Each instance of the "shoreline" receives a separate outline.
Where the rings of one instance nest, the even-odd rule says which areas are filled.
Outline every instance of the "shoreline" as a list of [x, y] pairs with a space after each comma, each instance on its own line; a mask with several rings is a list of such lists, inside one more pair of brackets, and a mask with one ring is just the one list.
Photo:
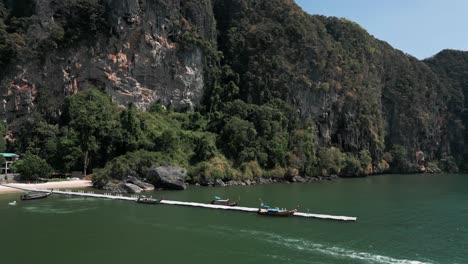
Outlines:
[[[222, 181], [216, 181], [214, 180], [210, 182], [199, 184], [201, 183], [191, 183], [187, 182], [187, 185], [191, 186], [212, 187], [244, 186], [266, 185], [271, 184], [308, 183], [313, 182], [332, 181], [340, 178], [332, 175], [331, 177], [301, 177], [295, 179], [291, 181], [284, 179], [263, 178], [259, 178], [250, 180], [233, 180], [224, 182]], [[91, 180], [70, 180], [68, 181], [53, 182], [41, 183], [8, 183], [11, 185], [25, 188], [38, 189], [65, 189], [63, 188], [71, 189], [92, 188], [93, 186]], [[0, 186], [0, 194], [21, 193], [25, 191], [4, 186]]]
[[[92, 185], [91, 181], [87, 180], [72, 180], [68, 181], [53, 182], [41, 183], [35, 183], [31, 184], [25, 183], [11, 183], [11, 185], [27, 188], [36, 189], [61, 189], [66, 188], [70, 189], [85, 188], [92, 187]], [[0, 186], [0, 194], [15, 193], [19, 193], [24, 192], [24, 191], [3, 186]]]
[[[202, 183], [196, 182], [198, 183], [185, 182], [188, 186], [211, 187], [247, 186], [278, 184], [290, 184], [294, 183], [298, 184], [311, 183], [315, 182], [317, 183], [321, 182], [334, 181], [338, 179], [345, 179], [362, 178], [360, 177], [339, 177], [335, 175], [327, 177], [307, 177], [309, 176], [301, 177], [294, 177], [290, 180], [270, 178], [258, 178], [250, 180], [233, 180], [224, 182], [219, 180], [214, 180]], [[34, 183], [30, 184], [26, 183], [8, 183], [12, 185], [25, 188], [38, 189], [72, 189], [93, 188], [92, 182], [89, 180], [69, 180], [67, 181], [40, 183]], [[0, 185], [0, 194], [22, 193], [24, 191]], [[374, 174], [371, 176], [379, 176], [385, 174]], [[405, 173], [411, 175], [421, 173]], [[154, 190], [162, 190], [156, 188]], [[390, 176], [393, 173], [389, 173]]]
[[211, 186], [222, 186], [220, 187], [227, 186], [249, 186], [269, 184], [274, 184], [281, 183], [285, 184], [296, 183], [303, 183], [318, 182], [333, 181], [341, 178], [335, 175], [331, 176], [324, 177], [322, 176], [313, 177], [309, 176], [295, 176], [290, 179], [282, 178], [265, 178], [257, 177], [252, 179], [240, 180], [234, 180], [224, 181], [220, 179], [210, 179], [209, 181], [205, 181], [193, 183], [189, 183], [189, 185], [208, 187]]

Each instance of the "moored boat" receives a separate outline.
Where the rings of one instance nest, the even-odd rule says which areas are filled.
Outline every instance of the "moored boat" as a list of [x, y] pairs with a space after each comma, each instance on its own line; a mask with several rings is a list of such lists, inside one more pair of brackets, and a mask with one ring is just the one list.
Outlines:
[[296, 209], [292, 210], [281, 209], [277, 208], [268, 208], [270, 209], [263, 208], [259, 208], [258, 212], [257, 213], [258, 215], [267, 216], [288, 217], [287, 216], [295, 215], [293, 214], [297, 211]]
[[20, 199], [24, 201], [25, 200], [31, 200], [47, 198], [51, 193], [51, 192], [49, 193], [26, 193], [20, 196]]
[[151, 204], [158, 204], [162, 201], [161, 200], [155, 199], [151, 197], [150, 198], [142, 196], [143, 197], [139, 197], [136, 202], [138, 203]]
[[288, 210], [284, 208], [281, 209], [277, 207], [276, 208], [272, 208], [266, 204], [262, 202], [258, 211], [257, 212], [258, 215], [267, 216], [287, 217], [288, 216], [294, 215], [295, 212], [297, 212], [297, 209], [292, 210]]
[[230, 202], [229, 199], [221, 199], [220, 197], [216, 196], [215, 195], [214, 200], [211, 201], [211, 204], [216, 205], [233, 206], [237, 206], [239, 201], [240, 201], [240, 196], [236, 202]]

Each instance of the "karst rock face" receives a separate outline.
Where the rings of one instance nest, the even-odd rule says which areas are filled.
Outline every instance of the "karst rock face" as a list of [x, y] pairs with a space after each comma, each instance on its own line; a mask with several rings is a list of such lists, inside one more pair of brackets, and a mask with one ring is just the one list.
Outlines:
[[[157, 100], [176, 109], [191, 108], [199, 104], [203, 95], [204, 81], [204, 55], [199, 46], [180, 42], [181, 35], [190, 27], [196, 28], [197, 34], [208, 41], [213, 41], [215, 37], [213, 16], [209, 2], [199, 1], [159, 0], [119, 0], [87, 1], [95, 4], [90, 11], [84, 7], [73, 9], [78, 1], [31, 0], [33, 8], [30, 25], [25, 36], [31, 42], [16, 59], [8, 64], [1, 77], [1, 90], [2, 102], [1, 115], [10, 122], [33, 111], [35, 105], [45, 100], [49, 111], [54, 111], [54, 107], [58, 108], [66, 96], [88, 88], [92, 86], [104, 89], [112, 96], [113, 100], [124, 106], [131, 103], [140, 108], [145, 109]], [[85, 28], [84, 33], [92, 33], [92, 37], [83, 37], [79, 24], [69, 17], [82, 18], [84, 23], [94, 22], [97, 18], [87, 17], [95, 11], [101, 16], [101, 29]], [[58, 32], [65, 31], [66, 42], [54, 39], [58, 27]], [[68, 25], [76, 26], [78, 30], [68, 29]], [[27, 54], [28, 51], [39, 52], [42, 54]], [[76, 33], [76, 40], [68, 38]]]
[[278, 96], [293, 105], [305, 120], [309, 120], [316, 128], [319, 144], [327, 146], [338, 146], [345, 151], [355, 152], [360, 149], [369, 149], [374, 159], [382, 157], [382, 149], [390, 149], [394, 145], [401, 145], [411, 154], [423, 149], [430, 159], [439, 153], [452, 153], [448, 140], [460, 141], [460, 134], [454, 133], [457, 129], [448, 129], [450, 123], [461, 123], [460, 116], [449, 109], [448, 102], [450, 97], [449, 88], [426, 63], [393, 48], [385, 42], [376, 39], [354, 22], [341, 18], [305, 15], [293, 1], [274, 0], [266, 1], [216, 0], [215, 13], [219, 35], [218, 40], [219, 48], [223, 51], [225, 59], [240, 76], [240, 93], [243, 100], [255, 103], [262, 103]]
[[[396, 49], [370, 35], [358, 25], [345, 19], [306, 15], [292, 0], [17, 0], [2, 0], [15, 20], [1, 18], [8, 22], [7, 43], [0, 43], [0, 116], [7, 121], [10, 128], [34, 111], [38, 111], [50, 120], [59, 119], [61, 105], [67, 96], [92, 87], [97, 87], [108, 92], [114, 101], [125, 107], [130, 103], [141, 109], [146, 109], [155, 102], [178, 109], [192, 109], [200, 107], [211, 111], [213, 102], [240, 99], [248, 103], [261, 104], [279, 98], [290, 104], [316, 133], [319, 146], [335, 146], [346, 152], [357, 152], [363, 149], [369, 150], [374, 160], [381, 160], [384, 153], [396, 145], [404, 147], [409, 154], [423, 151], [428, 160], [450, 154], [460, 161], [468, 153], [465, 143], [467, 139], [464, 96], [468, 90], [463, 77], [467, 69], [466, 52], [446, 51], [431, 59], [421, 61]], [[230, 76], [215, 75], [227, 68]], [[457, 71], [451, 73], [452, 62], [456, 62]], [[222, 90], [231, 85], [236, 92]], [[216, 63], [209, 63], [215, 52]]]

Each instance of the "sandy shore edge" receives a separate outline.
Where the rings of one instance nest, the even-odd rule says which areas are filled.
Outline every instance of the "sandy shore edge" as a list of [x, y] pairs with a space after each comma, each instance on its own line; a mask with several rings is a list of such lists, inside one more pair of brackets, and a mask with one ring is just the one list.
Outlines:
[[[72, 180], [68, 181], [52, 182], [33, 184], [19, 183], [14, 183], [10, 184], [18, 187], [35, 189], [62, 189], [66, 188], [70, 189], [79, 188], [84, 188], [91, 187], [92, 185], [91, 181], [87, 180]], [[4, 186], [0, 186], [0, 194], [9, 193], [18, 193], [25, 192], [20, 190], [6, 187]]]

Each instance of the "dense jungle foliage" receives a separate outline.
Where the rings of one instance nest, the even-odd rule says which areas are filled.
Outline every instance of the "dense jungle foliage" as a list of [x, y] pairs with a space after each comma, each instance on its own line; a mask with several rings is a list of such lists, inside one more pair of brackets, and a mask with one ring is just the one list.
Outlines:
[[328, 176], [334, 174], [351, 175], [363, 175], [371, 171], [372, 161], [368, 152], [364, 151], [355, 156], [351, 153], [344, 153], [336, 148], [316, 148], [316, 132], [311, 128], [302, 127], [296, 113], [289, 106], [279, 99], [263, 105], [247, 104], [240, 100], [224, 103], [219, 111], [203, 115], [198, 112], [176, 112], [157, 103], [148, 111], [141, 111], [130, 105], [126, 108], [122, 108], [115, 104], [107, 94], [97, 89], [91, 89], [69, 97], [64, 105], [62, 118], [59, 124], [49, 124], [39, 115], [33, 116], [18, 129], [14, 144], [8, 147], [19, 153], [26, 153], [27, 157], [36, 156], [44, 160], [53, 167], [55, 171], [65, 173], [76, 170], [97, 172], [104, 178], [111, 176], [116, 179], [121, 179], [129, 175], [145, 176], [148, 169], [156, 165], [174, 165], [188, 168], [193, 181], [201, 181], [219, 178], [227, 180], [232, 179], [245, 179], [265, 176], [281, 178], [294, 176], [300, 174], [314, 176]]

